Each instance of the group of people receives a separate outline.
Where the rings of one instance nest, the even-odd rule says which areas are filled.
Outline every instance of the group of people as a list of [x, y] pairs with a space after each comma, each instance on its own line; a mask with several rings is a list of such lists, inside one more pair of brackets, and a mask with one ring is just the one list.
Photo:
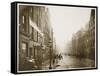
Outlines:
[[53, 59], [53, 63], [58, 63], [58, 60], [60, 60], [64, 57], [60, 54], [56, 54], [58, 55], [55, 55]]
[[57, 54], [56, 56], [55, 54], [55, 59], [57, 59], [61, 60], [63, 58], [61, 54]]

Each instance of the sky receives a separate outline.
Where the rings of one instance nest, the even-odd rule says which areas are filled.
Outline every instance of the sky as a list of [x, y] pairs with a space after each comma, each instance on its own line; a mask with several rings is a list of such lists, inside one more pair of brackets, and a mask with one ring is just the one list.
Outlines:
[[67, 7], [61, 6], [63, 7], [57, 6], [50, 6], [49, 9], [50, 19], [51, 25], [53, 29], [54, 35], [54, 37], [56, 41], [56, 45], [59, 50], [57, 51], [62, 52], [67, 51], [63, 49], [67, 48], [64, 46], [68, 45], [66, 43], [70, 40], [72, 39], [72, 34], [76, 32], [82, 28], [85, 27], [85, 26], [88, 22], [89, 21], [91, 8], [74, 7]]

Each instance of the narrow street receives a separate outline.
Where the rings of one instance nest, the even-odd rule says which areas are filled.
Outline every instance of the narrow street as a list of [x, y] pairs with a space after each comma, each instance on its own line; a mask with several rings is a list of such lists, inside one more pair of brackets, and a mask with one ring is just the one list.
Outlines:
[[55, 68], [58, 69], [63, 69], [70, 68], [68, 69], [73, 68], [80, 68], [85, 67], [83, 68], [87, 67], [85, 68], [94, 67], [95, 65], [95, 64], [94, 60], [87, 59], [83, 58], [79, 58], [74, 56], [63, 55], [63, 59], [59, 60], [57, 65], [59, 66]]
[[[53, 66], [52, 69], [60, 69], [58, 70], [62, 69], [60, 70], [67, 69], [72, 69], [85, 68], [91, 68], [95, 66], [95, 61], [90, 59], [84, 58], [74, 57], [76, 56], [61, 55], [64, 57], [62, 59], [58, 59], [57, 62], [58, 63], [54, 63], [56, 64], [51, 66]], [[46, 62], [42, 64], [42, 69], [45, 70], [49, 70], [49, 63], [50, 65], [49, 61], [50, 60], [46, 61]]]

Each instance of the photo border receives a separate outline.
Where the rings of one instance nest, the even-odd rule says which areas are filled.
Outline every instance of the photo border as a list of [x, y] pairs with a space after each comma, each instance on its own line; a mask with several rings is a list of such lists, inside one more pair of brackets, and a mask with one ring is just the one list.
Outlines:
[[[46, 3], [42, 3], [30, 2], [12, 2], [11, 5], [11, 72], [16, 74], [29, 73], [35, 73], [50, 72], [55, 72], [64, 71], [68, 71], [83, 70], [87, 70], [98, 69], [98, 7], [97, 6], [93, 6], [79, 5], [75, 5], [61, 4]], [[96, 10], [96, 25], [94, 26], [96, 26], [95, 30], [96, 36], [95, 35], [96, 39], [96, 48], [95, 46], [96, 51], [95, 49], [96, 55], [96, 61], [95, 59], [96, 65], [95, 63], [96, 67], [92, 68], [87, 68], [89, 67], [85, 68], [78, 68], [74, 69], [76, 68], [72, 69], [74, 68], [66, 69], [61, 69], [59, 70], [55, 69], [51, 70], [53, 69], [49, 70], [39, 70], [33, 71], [35, 70], [30, 71], [26, 71], [18, 72], [18, 57], [17, 59], [18, 55], [18, 51], [17, 53], [18, 48], [17, 44], [18, 40], [18, 32], [17, 34], [18, 28], [18, 19], [19, 21], [18, 17], [19, 19], [18, 14], [19, 10], [18, 12], [18, 5], [21, 4], [29, 4], [44, 5], [59, 6], [72, 7], [76, 7], [91, 8], [95, 8]]]

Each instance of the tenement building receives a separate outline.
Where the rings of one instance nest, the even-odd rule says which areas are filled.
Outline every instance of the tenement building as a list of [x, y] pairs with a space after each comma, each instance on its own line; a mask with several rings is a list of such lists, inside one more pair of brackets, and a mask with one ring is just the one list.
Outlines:
[[36, 69], [34, 70], [42, 69], [42, 65], [44, 62], [45, 61], [50, 59], [50, 54], [52, 54], [53, 44], [53, 31], [50, 25], [49, 18], [49, 12], [48, 8], [41, 6], [21, 6], [20, 4], [19, 9], [19, 65], [18, 63], [19, 67], [19, 70], [32, 70]]

